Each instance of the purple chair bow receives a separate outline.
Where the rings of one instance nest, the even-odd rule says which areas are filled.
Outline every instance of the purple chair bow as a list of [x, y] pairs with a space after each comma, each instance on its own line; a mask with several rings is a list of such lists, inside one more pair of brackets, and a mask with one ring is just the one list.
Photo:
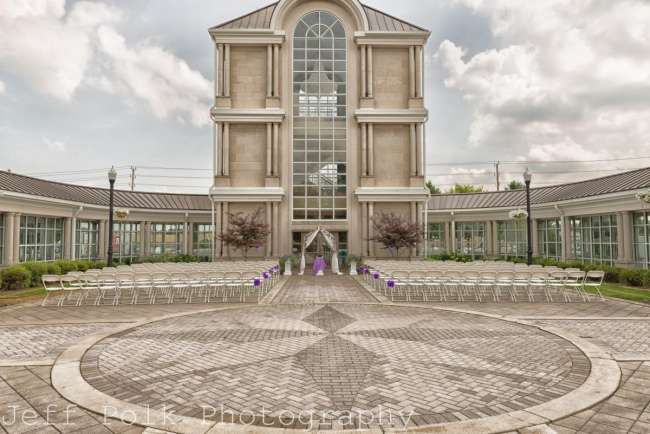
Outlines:
[[261, 286], [261, 279], [259, 278], [255, 278], [253, 281], [254, 286], [257, 287]]
[[393, 289], [395, 286], [395, 281], [391, 279], [387, 281], [387, 287]]
[[268, 279], [270, 278], [270, 274], [268, 272], [264, 272], [263, 275], [264, 279]]
[[380, 278], [380, 273], [376, 272], [374, 273], [373, 274], [373, 278], [376, 280]]

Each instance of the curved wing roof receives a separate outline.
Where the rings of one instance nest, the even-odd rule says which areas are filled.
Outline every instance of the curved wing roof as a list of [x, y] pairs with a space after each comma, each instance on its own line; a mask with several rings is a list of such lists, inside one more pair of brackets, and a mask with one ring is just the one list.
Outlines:
[[[0, 191], [5, 191], [67, 201], [84, 204], [109, 207], [109, 189], [90, 187], [43, 180], [0, 170]], [[116, 207], [134, 209], [173, 210], [200, 211], [211, 211], [211, 204], [208, 195], [139, 192], [115, 190], [114, 203]]]
[[[600, 195], [637, 190], [650, 187], [650, 168], [649, 167], [599, 178], [567, 184], [531, 189], [531, 204], [537, 204], [551, 203], [591, 197]], [[494, 208], [526, 206], [525, 190], [478, 193], [432, 195], [429, 204], [429, 210], [444, 210]]]

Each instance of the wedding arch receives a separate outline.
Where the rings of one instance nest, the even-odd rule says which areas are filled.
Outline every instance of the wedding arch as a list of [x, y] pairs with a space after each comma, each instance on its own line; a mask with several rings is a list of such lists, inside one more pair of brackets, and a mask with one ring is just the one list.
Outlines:
[[300, 275], [303, 275], [306, 267], [305, 251], [313, 242], [317, 238], [319, 234], [322, 235], [328, 245], [332, 251], [332, 257], [331, 264], [332, 272], [340, 275], [337, 244], [336, 238], [329, 232], [319, 227], [305, 237], [305, 241], [302, 247], [302, 250], [300, 264]]

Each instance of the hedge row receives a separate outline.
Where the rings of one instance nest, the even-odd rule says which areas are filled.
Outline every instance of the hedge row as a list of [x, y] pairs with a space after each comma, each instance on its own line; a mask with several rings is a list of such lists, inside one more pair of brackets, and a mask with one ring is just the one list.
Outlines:
[[37, 287], [42, 285], [41, 279], [42, 275], [47, 274], [63, 275], [71, 271], [85, 271], [89, 269], [100, 269], [106, 267], [106, 262], [102, 261], [96, 261], [82, 260], [78, 261], [60, 260], [53, 262], [29, 262], [11, 266], [5, 269], [0, 272], [0, 289], [7, 290]]
[[[94, 261], [82, 260], [78, 261], [61, 260], [53, 262], [30, 262], [14, 265], [0, 271], [0, 289], [5, 290], [12, 290], [42, 286], [41, 276], [45, 274], [64, 275], [71, 271], [85, 271], [89, 269], [101, 269], [107, 266], [105, 261]], [[114, 261], [114, 265], [129, 265], [133, 263], [162, 263], [171, 262], [182, 263], [201, 262], [208, 259], [199, 257], [187, 255], [178, 255], [176, 256], [163, 256], [140, 258], [133, 260]]]
[[[622, 268], [599, 264], [585, 263], [578, 261], [571, 261], [563, 262], [555, 259], [547, 258], [534, 258], [533, 263], [537, 265], [550, 266], [556, 266], [563, 269], [570, 268], [576, 268], [585, 271], [590, 271], [597, 270], [605, 272], [605, 282], [617, 283], [633, 287], [637, 287], [650, 288], [650, 270], [646, 270], [637, 268]], [[470, 262], [473, 260], [470, 256], [455, 254], [444, 254], [428, 257], [432, 260], [440, 260], [462, 262]], [[526, 260], [522, 258], [509, 258], [504, 260], [506, 261], [517, 263], [526, 263]]]

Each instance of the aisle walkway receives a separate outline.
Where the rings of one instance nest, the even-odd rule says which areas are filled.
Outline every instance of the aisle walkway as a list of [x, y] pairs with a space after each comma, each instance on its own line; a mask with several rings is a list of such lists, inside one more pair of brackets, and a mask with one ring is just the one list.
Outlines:
[[280, 292], [273, 300], [273, 304], [311, 304], [334, 303], [374, 303], [379, 302], [373, 295], [349, 276], [328, 274], [324, 276], [318, 277], [313, 275], [295, 276], [291, 276]]

